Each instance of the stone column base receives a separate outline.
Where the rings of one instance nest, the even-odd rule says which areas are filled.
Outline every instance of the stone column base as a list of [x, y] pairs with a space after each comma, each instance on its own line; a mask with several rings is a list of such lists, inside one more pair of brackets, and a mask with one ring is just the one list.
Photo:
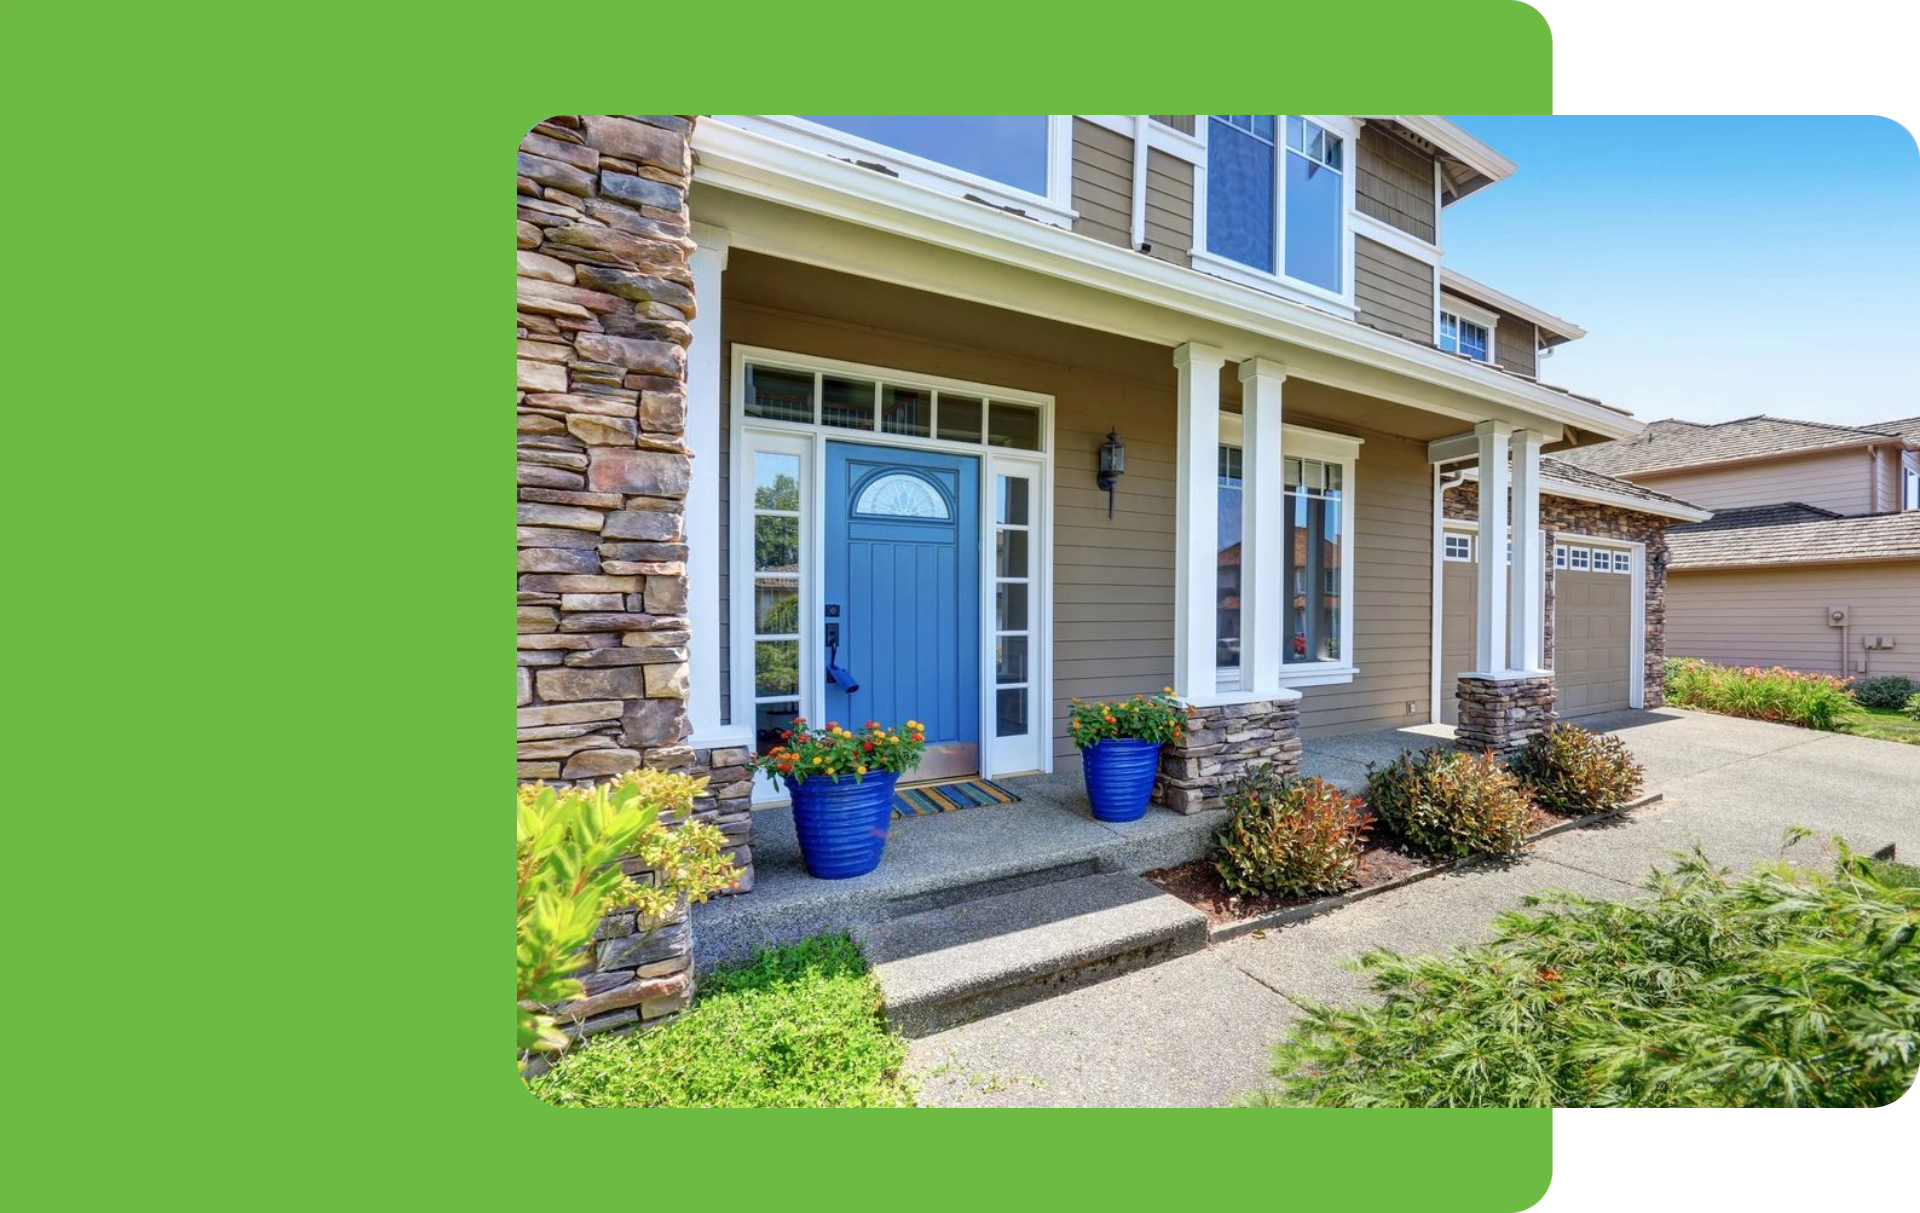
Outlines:
[[1476, 751], [1490, 749], [1503, 754], [1522, 746], [1532, 735], [1552, 727], [1556, 717], [1556, 690], [1552, 674], [1501, 676], [1463, 674], [1458, 681], [1459, 718], [1454, 739], [1459, 747]]
[[693, 818], [714, 826], [726, 837], [728, 853], [740, 870], [739, 882], [730, 892], [735, 894], [750, 892], [754, 884], [751, 807], [752, 775], [746, 766], [750, 756], [744, 746], [693, 750], [694, 764], [687, 774], [710, 779], [706, 794], [695, 800]]
[[1227, 786], [1250, 767], [1268, 761], [1283, 773], [1298, 773], [1302, 750], [1298, 724], [1299, 698], [1276, 699], [1198, 708], [1183, 742], [1164, 745], [1153, 801], [1182, 815], [1222, 807]]

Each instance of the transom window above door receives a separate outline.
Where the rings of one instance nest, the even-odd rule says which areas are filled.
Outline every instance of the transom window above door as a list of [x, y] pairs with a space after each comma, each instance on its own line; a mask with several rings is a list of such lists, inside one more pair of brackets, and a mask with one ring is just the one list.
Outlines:
[[1350, 297], [1347, 218], [1352, 199], [1347, 160], [1348, 135], [1334, 129], [1333, 121], [1295, 115], [1211, 115], [1206, 124], [1204, 239], [1197, 259], [1208, 269], [1239, 267], [1343, 300]]
[[1030, 404], [988, 398], [979, 394], [820, 371], [797, 370], [749, 362], [746, 368], [745, 416], [752, 419], [867, 432], [906, 438], [1035, 451], [1043, 450], [1042, 410]]

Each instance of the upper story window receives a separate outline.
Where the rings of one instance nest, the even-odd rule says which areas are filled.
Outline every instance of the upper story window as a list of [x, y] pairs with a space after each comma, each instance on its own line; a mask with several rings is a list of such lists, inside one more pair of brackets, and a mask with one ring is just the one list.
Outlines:
[[1296, 115], [1214, 115], [1208, 117], [1203, 254], [1343, 300], [1349, 294], [1347, 216], [1351, 202], [1347, 136], [1323, 121]]
[[1443, 294], [1437, 325], [1437, 344], [1442, 350], [1462, 355], [1477, 361], [1493, 363], [1495, 350], [1494, 337], [1498, 320], [1498, 314]]
[[1004, 208], [1056, 226], [1070, 227], [1075, 216], [1072, 206], [1073, 115], [713, 115], [714, 122], [764, 136], [846, 163], [859, 164], [890, 178]]
[[1049, 117], [1045, 115], [802, 115], [806, 119], [841, 132], [1043, 197], [1048, 193], [1049, 149]]
[[1920, 471], [1910, 470], [1903, 470], [1903, 510], [1920, 510]]

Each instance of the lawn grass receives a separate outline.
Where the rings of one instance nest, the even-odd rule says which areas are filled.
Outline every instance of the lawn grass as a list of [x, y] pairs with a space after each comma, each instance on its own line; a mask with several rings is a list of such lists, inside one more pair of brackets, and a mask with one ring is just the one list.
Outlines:
[[696, 1003], [678, 1019], [644, 1034], [595, 1037], [570, 1051], [548, 1072], [528, 1084], [541, 1099], [562, 1107], [850, 1107], [911, 1106], [914, 1093], [901, 1074], [906, 1044], [883, 1023], [879, 990], [853, 941], [843, 934], [821, 936], [758, 955], [751, 963], [718, 970], [702, 979]]
[[1906, 716], [1898, 709], [1883, 709], [1869, 708], [1856, 703], [1840, 714], [1837, 723], [1839, 730], [1863, 737], [1920, 745], [1920, 722]]

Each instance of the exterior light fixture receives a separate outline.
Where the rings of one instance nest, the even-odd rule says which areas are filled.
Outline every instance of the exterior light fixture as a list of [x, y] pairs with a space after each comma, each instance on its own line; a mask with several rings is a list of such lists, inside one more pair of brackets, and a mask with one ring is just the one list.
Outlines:
[[1109, 498], [1109, 519], [1113, 517], [1115, 486], [1124, 472], [1125, 456], [1125, 447], [1118, 437], [1116, 431], [1110, 429], [1109, 435], [1100, 449], [1098, 486], [1107, 491]]

